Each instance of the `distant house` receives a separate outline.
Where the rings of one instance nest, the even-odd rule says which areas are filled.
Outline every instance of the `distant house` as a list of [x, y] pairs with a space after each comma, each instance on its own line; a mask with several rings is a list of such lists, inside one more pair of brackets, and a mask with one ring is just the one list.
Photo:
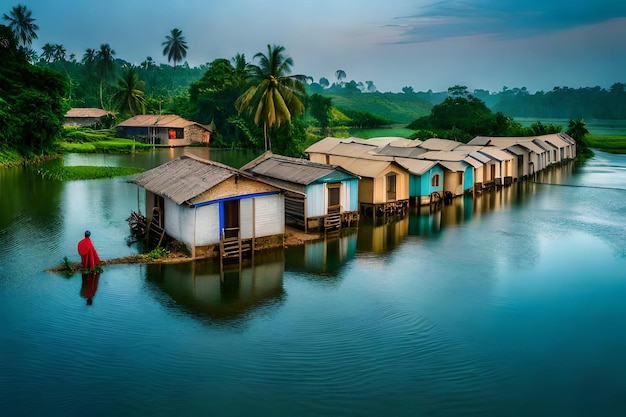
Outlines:
[[285, 220], [287, 224], [303, 228], [307, 232], [339, 228], [344, 225], [349, 225], [358, 221], [358, 185], [359, 177], [340, 167], [312, 162], [304, 159], [291, 158], [267, 152], [242, 167], [242, 170], [285, 189]]
[[184, 243], [194, 258], [240, 255], [253, 251], [273, 247], [282, 247], [284, 238], [284, 195], [280, 188], [258, 179], [240, 170], [221, 164], [188, 156], [182, 156], [136, 176], [131, 182], [146, 190], [145, 204], [150, 226], [162, 231], [171, 238]]
[[64, 126], [73, 126], [95, 128], [101, 128], [105, 122], [105, 118], [110, 118], [114, 117], [114, 113], [98, 108], [71, 108], [65, 115], [65, 119]]
[[377, 155], [376, 150], [398, 139], [396, 138], [380, 138], [369, 140], [354, 138], [343, 139], [327, 138], [312, 145], [305, 150], [312, 161], [339, 166], [346, 170], [359, 176], [359, 211], [371, 215], [386, 213], [403, 212], [409, 207], [409, 172], [395, 161], [393, 156]]
[[187, 146], [194, 142], [201, 143], [209, 143], [212, 127], [189, 121], [177, 115], [137, 115], [121, 123], [116, 126], [117, 132], [120, 137], [132, 138], [145, 143], [158, 145], [179, 146]]

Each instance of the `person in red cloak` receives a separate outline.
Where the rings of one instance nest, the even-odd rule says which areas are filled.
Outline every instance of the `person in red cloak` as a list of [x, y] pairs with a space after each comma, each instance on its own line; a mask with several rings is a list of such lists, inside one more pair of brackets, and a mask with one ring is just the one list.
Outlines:
[[91, 269], [97, 267], [101, 262], [98, 254], [96, 250], [91, 241], [90, 237], [91, 233], [87, 230], [85, 233], [85, 237], [78, 244], [78, 252], [81, 257], [82, 269]]

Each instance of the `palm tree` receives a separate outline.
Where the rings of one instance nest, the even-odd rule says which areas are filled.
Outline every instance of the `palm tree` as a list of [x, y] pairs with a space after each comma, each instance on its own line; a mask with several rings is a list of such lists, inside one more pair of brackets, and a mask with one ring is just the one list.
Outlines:
[[578, 120], [569, 120], [567, 129], [566, 133], [574, 139], [579, 144], [583, 143], [586, 134], [590, 134], [586, 127], [586, 125], [583, 119]]
[[173, 60], [174, 62], [174, 74], [172, 78], [172, 85], [174, 77], [176, 68], [176, 64], [186, 57], [188, 47], [185, 39], [183, 35], [181, 30], [175, 28], [171, 30], [170, 35], [166, 35], [166, 40], [161, 44], [164, 46], [163, 53], [164, 56], [167, 56], [169, 62]]
[[89, 70], [91, 67], [95, 62], [96, 51], [93, 49], [87, 49], [83, 55], [81, 63], [86, 66], [87, 66]]
[[342, 80], [346, 78], [346, 73], [344, 70], [338, 69], [335, 73], [335, 75], [339, 83], [339, 85], [343, 85]]
[[129, 111], [133, 117], [138, 113], [145, 114], [145, 83], [139, 80], [138, 72], [132, 67], [126, 67], [123, 72], [122, 76], [118, 77], [116, 90], [112, 97], [118, 111]]
[[46, 43], [42, 48], [42, 53], [40, 57], [43, 61], [49, 62], [53, 59], [54, 55], [54, 45], [50, 44], [51, 43]]
[[114, 61], [113, 57], [115, 53], [108, 44], [101, 44], [100, 50], [95, 53], [94, 58], [94, 62], [96, 71], [100, 79], [100, 100], [101, 108], [104, 109], [103, 98], [103, 91], [105, 82], [110, 78], [113, 72], [114, 68]]
[[244, 84], [246, 79], [247, 79], [250, 72], [250, 64], [246, 61], [245, 54], [237, 53], [231, 60], [234, 66], [235, 74], [239, 80], [241, 80], [242, 85]]
[[66, 50], [63, 45], [59, 44], [54, 44], [53, 47], [54, 50], [53, 55], [54, 61], [64, 61], [66, 58]]
[[14, 34], [21, 42], [23, 47], [26, 49], [31, 45], [33, 40], [38, 38], [36, 31], [40, 28], [33, 22], [37, 19], [32, 18], [32, 12], [22, 5], [19, 5], [12, 8], [9, 15], [5, 14], [3, 15], [3, 19], [9, 22], [9, 27]]
[[253, 115], [253, 120], [256, 125], [263, 128], [264, 136], [265, 150], [271, 149], [271, 142], [268, 143], [267, 130], [275, 126], [279, 127], [282, 123], [290, 123], [293, 116], [304, 114], [304, 105], [297, 95], [303, 95], [306, 76], [302, 75], [289, 75], [294, 61], [283, 54], [285, 48], [281, 46], [273, 46], [267, 45], [268, 54], [258, 53], [253, 57], [259, 61], [259, 65], [250, 65], [250, 78], [251, 86], [236, 100], [236, 107], [239, 112], [246, 111], [249, 115]]

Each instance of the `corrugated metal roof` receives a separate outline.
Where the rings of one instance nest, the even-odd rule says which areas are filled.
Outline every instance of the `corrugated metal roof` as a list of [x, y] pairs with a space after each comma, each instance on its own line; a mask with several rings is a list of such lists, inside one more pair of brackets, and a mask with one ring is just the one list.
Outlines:
[[523, 142], [516, 143], [516, 144], [527, 149], [532, 152], [536, 153], [537, 154], [542, 154], [546, 151], [531, 141], [525, 141]]
[[549, 143], [550, 143], [559, 148], [565, 148], [571, 145], [566, 141], [558, 134], [555, 134], [544, 137], [544, 140]]
[[97, 108], [71, 108], [64, 116], [70, 118], [77, 118], [81, 117], [90, 118], [97, 118], [105, 116], [110, 114], [113, 115], [114, 113], [101, 109]]
[[393, 137], [394, 140], [390, 141], [387, 145], [388, 146], [399, 147], [416, 147], [422, 144], [424, 142], [418, 139], [409, 139], [398, 137]]
[[346, 156], [357, 158], [381, 160], [391, 161], [394, 158], [383, 155], [376, 155], [371, 152], [378, 148], [374, 145], [357, 142], [342, 142], [328, 152], [329, 155]]
[[469, 156], [479, 161], [483, 164], [485, 164], [491, 161], [491, 160], [492, 159], [487, 156], [476, 151], [469, 153]]
[[348, 178], [356, 178], [356, 175], [350, 174], [340, 168], [329, 165], [311, 162], [307, 160], [292, 158], [276, 155], [270, 155], [258, 158], [250, 163], [245, 165], [242, 169], [253, 174], [269, 178], [273, 178], [298, 184], [307, 185], [317, 181], [336, 181]]
[[392, 162], [388, 161], [381, 161], [361, 159], [355, 159], [341, 166], [345, 169], [362, 177], [367, 177], [372, 178], [376, 177], [383, 171], [389, 167]]
[[394, 160], [401, 166], [407, 170], [412, 174], [417, 175], [422, 175], [429, 170], [439, 162], [435, 161], [406, 158], [399, 157]]
[[419, 158], [424, 159], [434, 160], [457, 161], [462, 161], [468, 154], [467, 152], [451, 151], [429, 151], [419, 156]]
[[418, 158], [422, 154], [428, 151], [419, 147], [409, 146], [404, 146], [400, 147], [390, 144], [384, 147], [378, 148], [375, 152], [376, 155], [380, 155], [400, 157], [413, 158]]
[[443, 166], [450, 171], [457, 172], [464, 172], [466, 168], [466, 166], [463, 162], [457, 161], [440, 161], [439, 163]]
[[475, 168], [479, 168], [485, 165], [484, 164], [484, 163], [476, 159], [471, 156], [467, 156], [463, 161], [471, 165]]
[[163, 115], [137, 115], [117, 125], [119, 127], [162, 127], [183, 128], [192, 125], [197, 125], [209, 130], [211, 130], [207, 127], [195, 122], [189, 121], [177, 115], [167, 114]]
[[477, 136], [467, 143], [469, 145], [474, 145], [483, 146], [490, 145], [492, 138], [488, 137], [481, 136]]
[[571, 136], [565, 133], [558, 133], [559, 137], [567, 143], [571, 145], [573, 145], [577, 142]]
[[450, 151], [462, 144], [462, 143], [447, 139], [434, 138], [430, 138], [423, 142], [420, 146], [425, 149], [432, 150], [446, 151]]
[[506, 148], [506, 151], [510, 152], [518, 156], [520, 156], [524, 155], [524, 152], [519, 144], [514, 144], [516, 145], [512, 145]]
[[500, 161], [507, 161], [511, 160], [515, 157], [509, 153], [498, 148], [489, 146], [485, 146], [478, 151]]
[[231, 177], [238, 174], [238, 170], [216, 162], [201, 160], [187, 156], [180, 156], [164, 164], [140, 174], [130, 182], [138, 185], [153, 193], [170, 199], [180, 205], [207, 191]]
[[338, 138], [332, 137], [327, 137], [317, 142], [305, 149], [305, 153], [323, 153], [323, 154], [327, 153], [336, 146], [343, 140]]

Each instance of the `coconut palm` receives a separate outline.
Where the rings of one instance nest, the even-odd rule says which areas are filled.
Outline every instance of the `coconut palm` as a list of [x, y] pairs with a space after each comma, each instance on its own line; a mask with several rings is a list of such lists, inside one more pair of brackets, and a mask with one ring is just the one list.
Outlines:
[[42, 48], [42, 53], [40, 56], [41, 59], [46, 62], [50, 62], [53, 59], [54, 55], [54, 49], [55, 49], [54, 45], [50, 44], [51, 43], [46, 43]]
[[115, 93], [113, 95], [113, 101], [116, 105], [117, 110], [122, 112], [127, 111], [133, 116], [145, 113], [145, 83], [139, 80], [138, 72], [132, 67], [126, 67], [123, 71], [122, 75], [118, 79]]
[[169, 62], [173, 60], [174, 62], [174, 69], [173, 80], [175, 73], [177, 61], [178, 62], [182, 61], [186, 56], [188, 47], [185, 38], [182, 34], [182, 31], [176, 28], [171, 30], [170, 35], [166, 35], [166, 40], [161, 45], [164, 46], [163, 53], [164, 56], [167, 56]]
[[101, 108], [104, 109], [103, 98], [103, 92], [104, 86], [113, 73], [114, 69], [114, 59], [115, 51], [111, 49], [110, 44], [101, 44], [100, 50], [95, 53], [94, 58], [95, 69], [100, 79], [100, 100]]
[[246, 112], [253, 117], [253, 121], [258, 127], [262, 127], [264, 135], [265, 150], [271, 149], [271, 144], [268, 140], [267, 130], [275, 126], [279, 127], [282, 123], [291, 123], [292, 117], [304, 113], [304, 105], [298, 96], [304, 94], [304, 84], [307, 76], [301, 75], [290, 75], [293, 59], [284, 55], [284, 47], [267, 45], [268, 54], [258, 53], [253, 57], [259, 61], [258, 65], [250, 64], [250, 78], [251, 86], [236, 100], [236, 107], [239, 112]]
[[66, 58], [66, 50], [63, 45], [59, 44], [54, 44], [53, 47], [53, 55], [54, 61], [64, 61]]
[[341, 85], [343, 84], [342, 80], [346, 78], [346, 73], [344, 70], [338, 69], [335, 73], [335, 75], [338, 81], [338, 84]]
[[238, 53], [231, 59], [235, 71], [235, 75], [240, 79], [243, 84], [248, 77], [250, 70], [250, 64], [246, 61], [245, 54]]
[[9, 23], [9, 27], [14, 34], [21, 42], [23, 47], [26, 49], [31, 45], [33, 40], [38, 38], [36, 31], [40, 28], [33, 22], [37, 19], [32, 18], [32, 12], [22, 5], [19, 5], [12, 8], [9, 15], [5, 14], [3, 15], [3, 19]]
[[579, 120], [569, 120], [567, 129], [566, 133], [574, 139], [578, 144], [583, 143], [586, 134], [590, 134], [586, 127], [586, 125], [583, 119]]
[[86, 66], [90, 69], [93, 64], [95, 63], [96, 51], [93, 49], [87, 49], [83, 55], [81, 63]]

